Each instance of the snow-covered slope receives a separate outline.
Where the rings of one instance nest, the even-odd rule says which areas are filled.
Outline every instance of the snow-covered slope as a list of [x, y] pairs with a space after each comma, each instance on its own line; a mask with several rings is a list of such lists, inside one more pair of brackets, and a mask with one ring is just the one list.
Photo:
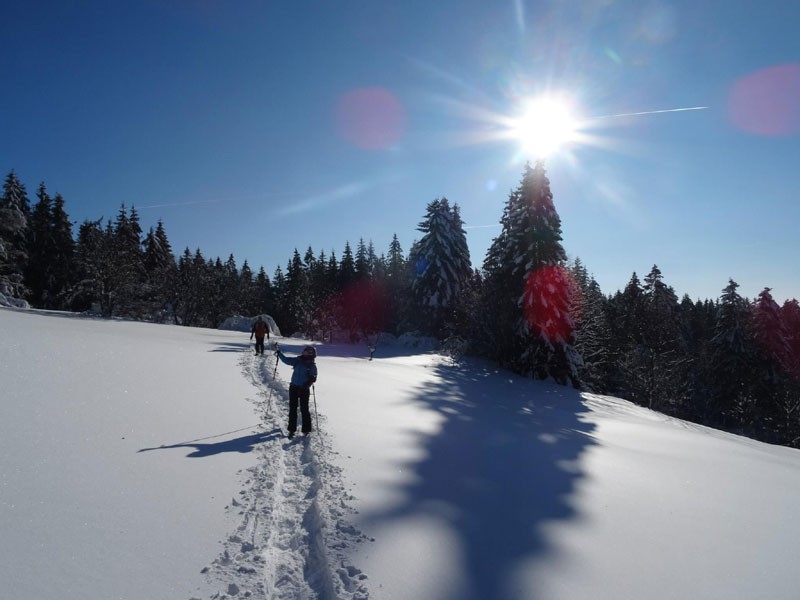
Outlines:
[[[320, 429], [308, 439], [284, 439], [288, 366], [251, 354], [247, 334], [78, 318], [63, 315], [0, 308], [0, 582], [5, 596], [19, 598], [189, 598], [560, 599], [797, 599], [800, 575], [792, 566], [800, 548], [800, 523], [794, 509], [800, 494], [800, 453], [673, 420], [622, 401], [522, 379], [480, 362], [454, 366], [440, 357], [382, 345], [370, 362], [366, 346], [320, 345], [315, 398]], [[280, 340], [288, 355], [300, 350], [303, 340]]]

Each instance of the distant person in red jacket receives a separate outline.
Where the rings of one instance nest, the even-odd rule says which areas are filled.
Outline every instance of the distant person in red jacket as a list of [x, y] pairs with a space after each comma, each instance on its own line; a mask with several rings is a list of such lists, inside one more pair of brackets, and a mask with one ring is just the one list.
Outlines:
[[264, 351], [264, 341], [269, 339], [269, 329], [266, 323], [260, 315], [254, 324], [252, 328], [250, 340], [255, 336], [256, 343], [255, 344], [255, 354], [257, 355], [261, 354], [263, 357]]

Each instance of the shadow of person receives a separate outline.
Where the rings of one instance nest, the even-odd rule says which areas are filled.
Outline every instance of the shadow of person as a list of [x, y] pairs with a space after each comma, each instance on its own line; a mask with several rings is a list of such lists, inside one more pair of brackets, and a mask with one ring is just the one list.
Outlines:
[[201, 458], [229, 452], [248, 453], [252, 451], [256, 445], [271, 439], [278, 437], [282, 437], [279, 429], [275, 429], [269, 432], [262, 432], [214, 443], [203, 443], [199, 440], [178, 443], [170, 445], [164, 445], [157, 447], [140, 449], [138, 452], [144, 452], [156, 450], [162, 450], [178, 448], [194, 448], [193, 452], [186, 455], [190, 458]]
[[486, 599], [532, 598], [530, 589], [522, 593], [517, 575], [533, 559], [543, 556], [548, 548], [544, 525], [578, 517], [568, 500], [582, 476], [579, 459], [594, 442], [591, 434], [595, 426], [580, 417], [588, 412], [579, 393], [573, 389], [505, 374], [475, 360], [462, 367], [441, 366], [437, 368], [438, 382], [420, 389], [414, 400], [441, 414], [441, 428], [433, 435], [417, 432], [421, 459], [399, 466], [408, 476], [399, 490], [401, 501], [385, 512], [364, 515], [364, 524], [377, 526], [422, 517], [432, 518], [458, 541], [460, 561], [451, 578], [442, 573], [439, 585], [447, 578], [451, 587], [442, 597]]
[[235, 342], [216, 342], [211, 345], [215, 346], [208, 352], [241, 352], [244, 350], [253, 348], [253, 342], [243, 342], [239, 343]]

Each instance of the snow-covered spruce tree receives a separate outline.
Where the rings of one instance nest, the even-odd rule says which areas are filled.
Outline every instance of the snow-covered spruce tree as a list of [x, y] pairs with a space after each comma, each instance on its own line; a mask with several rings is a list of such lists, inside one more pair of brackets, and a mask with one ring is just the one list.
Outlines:
[[50, 295], [51, 276], [49, 259], [53, 250], [52, 225], [52, 200], [47, 191], [45, 184], [41, 183], [37, 192], [38, 200], [34, 206], [29, 221], [27, 246], [28, 250], [28, 259], [25, 271], [25, 283], [30, 291], [27, 300], [36, 308], [53, 308]]
[[785, 370], [788, 365], [791, 351], [789, 341], [789, 334], [779, 306], [772, 297], [770, 288], [765, 288], [759, 295], [753, 306], [753, 335], [755, 343], [764, 355], [766, 360], [764, 377], [766, 382], [773, 382], [778, 375], [779, 370]]
[[390, 244], [385, 266], [385, 276], [387, 295], [389, 303], [388, 312], [389, 317], [386, 327], [387, 331], [399, 335], [403, 318], [406, 313], [409, 302], [410, 281], [405, 257], [400, 243], [396, 233]]
[[789, 355], [787, 365], [787, 370], [794, 379], [800, 381], [800, 304], [795, 298], [790, 301], [786, 301], [781, 308], [781, 315], [787, 331], [789, 350]]
[[611, 368], [609, 352], [611, 339], [611, 332], [606, 307], [606, 299], [595, 279], [590, 275], [580, 259], [576, 258], [570, 270], [578, 291], [573, 297], [570, 310], [575, 322], [575, 348], [584, 360], [578, 372], [582, 383], [590, 390], [604, 394], [610, 390], [610, 372]]
[[343, 252], [341, 261], [339, 262], [338, 277], [338, 291], [341, 291], [351, 284], [356, 280], [356, 276], [355, 263], [351, 247], [348, 240], [346, 242], [344, 252]]
[[458, 205], [451, 207], [446, 197], [428, 204], [425, 217], [417, 229], [424, 234], [415, 247], [414, 267], [411, 287], [418, 319], [417, 323], [420, 330], [427, 334], [441, 338], [448, 320], [463, 300], [462, 294], [472, 274], [471, 262], [464, 229]]
[[788, 375], [785, 388], [778, 399], [780, 408], [781, 420], [780, 428], [784, 442], [788, 445], [796, 448], [800, 447], [800, 305], [797, 300], [785, 301], [781, 308], [781, 315], [787, 331], [789, 350], [786, 367]]
[[357, 280], [361, 281], [369, 278], [371, 274], [371, 269], [370, 260], [368, 254], [367, 246], [363, 238], [360, 238], [356, 248], [355, 259], [355, 276]]
[[187, 246], [178, 262], [178, 269], [176, 303], [175, 309], [176, 315], [176, 323], [190, 327], [202, 326], [205, 307], [208, 302], [209, 279], [206, 262], [199, 248], [197, 248], [193, 256]]
[[307, 271], [298, 250], [295, 249], [292, 259], [287, 265], [286, 277], [288, 312], [289, 320], [286, 325], [287, 331], [293, 333], [299, 331], [306, 332], [312, 320], [312, 314], [313, 308], [310, 301], [310, 289]]
[[73, 276], [74, 245], [70, 220], [64, 209], [64, 201], [59, 193], [52, 200], [42, 182], [37, 193], [38, 200], [30, 216], [28, 230], [28, 259], [25, 271], [25, 282], [30, 291], [28, 300], [36, 307], [50, 309], [67, 308], [67, 295]]
[[274, 311], [273, 304], [273, 291], [270, 279], [262, 265], [259, 269], [254, 281], [256, 304], [253, 314], [266, 314], [273, 315]]
[[75, 243], [72, 231], [72, 224], [65, 210], [65, 202], [61, 194], [56, 193], [53, 203], [51, 230], [53, 249], [50, 261], [51, 277], [51, 294], [54, 301], [54, 308], [61, 309], [68, 309], [70, 290], [75, 278]]
[[112, 292], [115, 296], [115, 312], [119, 314], [139, 318], [147, 317], [148, 308], [145, 296], [144, 286], [146, 279], [146, 272], [144, 264], [144, 251], [142, 247], [142, 232], [137, 211], [133, 206], [129, 214], [124, 203], [122, 204], [114, 224], [111, 240], [112, 259], [114, 264], [113, 283], [113, 288]]
[[356, 248], [354, 260], [354, 282], [342, 290], [343, 320], [346, 328], [353, 332], [353, 340], [369, 334], [367, 325], [372, 311], [371, 303], [372, 299], [370, 293], [372, 278], [372, 267], [368, 249], [364, 239], [360, 238]]
[[313, 319], [314, 329], [317, 336], [323, 340], [333, 340], [333, 331], [339, 328], [341, 320], [341, 306], [336, 294], [340, 291], [339, 278], [339, 265], [334, 251], [332, 249], [330, 256], [326, 258], [323, 253], [319, 258], [314, 272], [313, 285], [321, 301], [314, 306]]
[[24, 284], [24, 273], [28, 258], [27, 249], [27, 233], [30, 214], [30, 207], [25, 187], [12, 170], [7, 176], [3, 188], [3, 193], [0, 199], [0, 295], [19, 303], [23, 303], [28, 291]]
[[[290, 331], [289, 323], [290, 319], [288, 311], [288, 288], [286, 278], [280, 266], [277, 266], [274, 272], [272, 280], [272, 293], [273, 311], [270, 313], [276, 321], [282, 332], [286, 333]], [[295, 331], [292, 331], [289, 335]]]
[[780, 307], [772, 297], [770, 288], [765, 288], [759, 295], [752, 308], [752, 334], [757, 351], [754, 367], [757, 373], [754, 383], [755, 402], [753, 424], [762, 434], [761, 438], [776, 443], [785, 443], [780, 438], [783, 425], [783, 407], [789, 382], [789, 375], [791, 348], [789, 340], [789, 332]]
[[566, 255], [561, 244], [561, 223], [552, 201], [552, 195], [543, 162], [539, 161], [533, 168], [527, 163], [520, 186], [510, 194], [501, 219], [502, 231], [489, 248], [484, 264], [487, 325], [487, 338], [496, 359], [519, 373], [543, 379], [550, 377], [562, 384], [579, 385], [578, 369], [582, 359], [574, 347], [573, 323], [569, 310], [574, 287], [565, 265]]
[[710, 393], [710, 385], [707, 379], [709, 371], [708, 367], [709, 343], [714, 333], [716, 307], [713, 301], [709, 300], [692, 302], [687, 294], [681, 301], [681, 311], [685, 328], [685, 335], [687, 342], [687, 352], [691, 367], [688, 371], [687, 378], [687, 401], [678, 415], [682, 418], [696, 422], [702, 421], [699, 407], [703, 406]]
[[239, 272], [234, 257], [231, 253], [224, 264], [218, 256], [214, 262], [209, 259], [206, 265], [207, 287], [207, 297], [204, 316], [201, 326], [216, 328], [228, 317], [235, 314], [242, 314], [239, 305], [241, 299], [239, 294], [240, 286]]
[[634, 272], [623, 290], [616, 293], [608, 301], [609, 321], [611, 328], [611, 340], [609, 351], [611, 362], [611, 380], [610, 391], [632, 400], [634, 392], [639, 386], [636, 380], [637, 372], [633, 365], [643, 343], [644, 301], [644, 292], [637, 274]]
[[644, 280], [644, 312], [642, 352], [639, 356], [644, 359], [639, 365], [644, 386], [638, 395], [641, 403], [649, 408], [674, 414], [682, 405], [686, 398], [688, 365], [688, 357], [683, 323], [676, 294], [672, 288], [664, 283], [660, 269], [655, 264]]
[[253, 273], [246, 258], [239, 273], [239, 284], [238, 295], [239, 299], [238, 312], [243, 315], [253, 315], [258, 314], [257, 303], [255, 291], [255, 285]]
[[711, 393], [704, 411], [704, 420], [711, 424], [719, 424], [726, 427], [740, 426], [749, 420], [754, 402], [753, 385], [755, 374], [753, 367], [754, 359], [754, 346], [749, 325], [750, 319], [750, 306], [737, 292], [738, 284], [731, 279], [721, 295], [717, 310], [714, 336], [709, 343], [708, 379], [711, 383]]
[[144, 241], [144, 264], [146, 275], [145, 296], [150, 307], [149, 311], [153, 319], [159, 321], [174, 320], [177, 290], [177, 264], [162, 221], [160, 219], [155, 230], [151, 227]]
[[306, 253], [305, 261], [308, 274], [310, 294], [310, 305], [312, 313], [308, 334], [314, 339], [325, 340], [334, 325], [331, 320], [331, 314], [329, 308], [329, 301], [334, 293], [334, 288], [328, 275], [328, 259], [324, 251], [320, 251], [319, 256], [315, 258], [310, 246]]

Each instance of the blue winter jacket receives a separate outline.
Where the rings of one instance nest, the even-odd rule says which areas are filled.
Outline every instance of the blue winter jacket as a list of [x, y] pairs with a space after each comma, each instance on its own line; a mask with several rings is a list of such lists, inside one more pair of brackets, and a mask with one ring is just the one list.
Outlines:
[[292, 357], [286, 357], [281, 350], [277, 350], [277, 356], [282, 362], [293, 367], [293, 371], [290, 383], [299, 387], [310, 385], [315, 382], [318, 374], [316, 365], [314, 359], [307, 359], [302, 356]]

